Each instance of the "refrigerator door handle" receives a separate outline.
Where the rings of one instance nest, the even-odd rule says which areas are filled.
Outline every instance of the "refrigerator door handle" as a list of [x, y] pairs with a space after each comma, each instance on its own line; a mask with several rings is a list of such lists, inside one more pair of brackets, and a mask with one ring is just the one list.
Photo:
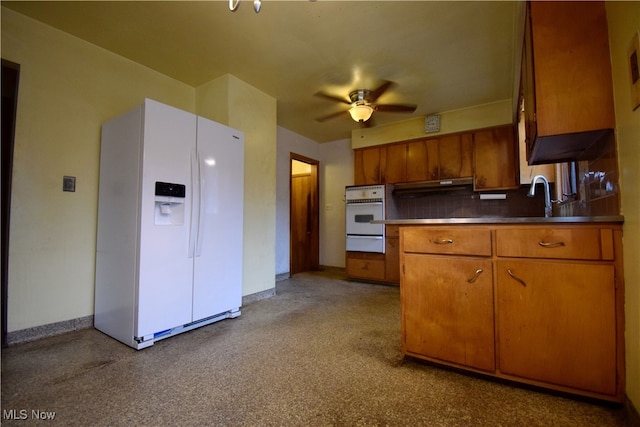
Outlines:
[[197, 176], [199, 180], [197, 192], [198, 204], [198, 221], [195, 250], [195, 257], [200, 257], [202, 251], [202, 247], [204, 239], [205, 225], [205, 212], [207, 199], [206, 176], [206, 166], [203, 161], [198, 150], [197, 155]]
[[196, 149], [191, 152], [191, 201], [192, 199], [191, 208], [191, 212], [188, 248], [188, 257], [193, 259], [195, 250], [198, 233], [199, 211], [200, 200], [199, 199], [199, 166]]

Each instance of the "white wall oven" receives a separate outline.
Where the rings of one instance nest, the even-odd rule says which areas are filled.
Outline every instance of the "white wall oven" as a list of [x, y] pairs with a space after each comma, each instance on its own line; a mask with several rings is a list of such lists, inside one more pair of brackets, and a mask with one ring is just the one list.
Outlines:
[[385, 228], [384, 224], [371, 224], [372, 220], [385, 220], [385, 189], [384, 185], [372, 185], [370, 186], [352, 186], [346, 187], [345, 193], [346, 209], [346, 251], [385, 253]]

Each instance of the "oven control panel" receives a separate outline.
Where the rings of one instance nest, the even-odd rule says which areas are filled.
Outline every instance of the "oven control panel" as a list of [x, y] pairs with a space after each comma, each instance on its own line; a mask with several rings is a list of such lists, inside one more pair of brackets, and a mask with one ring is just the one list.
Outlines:
[[345, 199], [347, 203], [364, 203], [377, 201], [378, 202], [383, 202], [385, 195], [385, 185], [372, 185], [370, 186], [358, 186], [346, 187], [345, 194]]

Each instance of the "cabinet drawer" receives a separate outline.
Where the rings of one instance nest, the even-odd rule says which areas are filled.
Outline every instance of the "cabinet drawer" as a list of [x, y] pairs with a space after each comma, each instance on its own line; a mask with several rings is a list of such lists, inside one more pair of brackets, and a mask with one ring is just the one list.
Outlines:
[[497, 229], [496, 234], [497, 256], [504, 257], [543, 258], [568, 259], [601, 260], [613, 260], [613, 234], [611, 229], [587, 228], [545, 228], [527, 228]]
[[348, 277], [381, 281], [385, 281], [385, 259], [384, 255], [380, 254], [348, 253], [346, 260], [346, 273]]
[[403, 248], [404, 252], [439, 254], [473, 255], [480, 256], [491, 256], [491, 231], [487, 229], [459, 228], [441, 228], [435, 227], [421, 228], [403, 228], [401, 231], [403, 239]]

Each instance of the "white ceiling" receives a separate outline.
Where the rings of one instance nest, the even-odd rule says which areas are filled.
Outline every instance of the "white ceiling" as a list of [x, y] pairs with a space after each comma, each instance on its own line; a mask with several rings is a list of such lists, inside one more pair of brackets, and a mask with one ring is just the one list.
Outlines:
[[376, 125], [513, 98], [521, 46], [523, 1], [407, 1], [285, 1], [263, 0], [260, 14], [255, 14], [251, 0], [241, 0], [238, 10], [232, 13], [226, 1], [181, 1], [105, 2], [101, 1], [39, 2], [1, 2], [6, 6], [195, 87], [229, 73], [277, 99], [278, 124], [317, 142], [326, 142], [351, 137], [351, 130], [360, 126], [349, 118], [348, 113], [320, 124], [315, 119], [349, 107], [313, 96], [321, 90], [348, 100], [350, 90], [362, 88], [373, 89], [386, 79], [397, 84], [378, 99], [379, 103], [418, 104], [414, 114], [375, 112], [373, 118]]

